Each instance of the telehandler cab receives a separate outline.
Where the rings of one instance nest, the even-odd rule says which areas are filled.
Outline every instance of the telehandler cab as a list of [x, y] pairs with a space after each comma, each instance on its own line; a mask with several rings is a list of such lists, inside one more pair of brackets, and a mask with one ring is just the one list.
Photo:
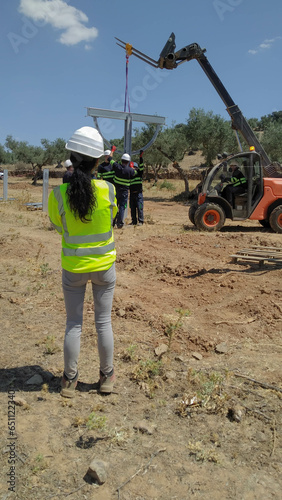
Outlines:
[[[190, 221], [200, 230], [211, 231], [221, 230], [227, 218], [234, 220], [257, 220], [265, 227], [271, 227], [275, 232], [282, 233], [282, 176], [271, 161], [239, 108], [235, 103], [205, 56], [206, 49], [202, 49], [197, 43], [189, 44], [175, 53], [175, 36], [172, 32], [157, 61], [153, 59], [131, 46], [131, 53], [140, 59], [156, 68], [175, 69], [179, 64], [193, 59], [197, 60], [226, 106], [227, 111], [231, 118], [232, 127], [235, 131], [241, 153], [228, 156], [217, 165], [209, 170], [202, 184], [201, 192], [198, 197], [198, 202], [190, 206], [189, 214]], [[245, 179], [244, 186], [239, 195], [235, 193], [232, 197], [226, 197], [226, 186], [230, 180], [230, 166], [235, 160]], [[250, 148], [249, 152], [243, 153], [238, 134], [239, 131]], [[117, 39], [121, 48], [126, 48], [127, 44], [121, 40]]]

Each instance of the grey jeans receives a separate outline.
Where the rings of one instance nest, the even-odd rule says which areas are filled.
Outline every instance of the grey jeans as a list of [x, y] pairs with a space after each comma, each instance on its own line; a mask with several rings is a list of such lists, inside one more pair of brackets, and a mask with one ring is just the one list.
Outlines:
[[66, 326], [64, 344], [64, 371], [67, 378], [71, 379], [75, 377], [77, 373], [78, 358], [80, 351], [80, 339], [82, 330], [83, 316], [83, 308], [86, 286], [87, 282], [91, 280], [94, 303], [95, 324], [98, 337], [98, 348], [100, 363], [100, 370], [106, 375], [112, 372], [113, 366], [113, 356], [114, 342], [111, 321], [111, 312], [116, 278], [115, 263], [108, 270], [86, 273], [73, 273], [63, 269], [62, 274], [62, 284], [64, 295], [66, 314]]

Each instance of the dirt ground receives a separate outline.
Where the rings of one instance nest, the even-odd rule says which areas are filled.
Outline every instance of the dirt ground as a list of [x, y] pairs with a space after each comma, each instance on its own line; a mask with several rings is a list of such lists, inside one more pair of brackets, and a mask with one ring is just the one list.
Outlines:
[[[242, 223], [227, 221], [220, 233], [199, 233], [188, 221], [188, 205], [172, 201], [172, 196], [184, 189], [181, 181], [171, 181], [175, 191], [146, 184], [144, 190], [146, 223], [141, 227], [126, 226], [123, 230], [115, 230], [117, 253], [117, 280], [112, 317], [115, 340], [115, 367], [117, 378], [114, 394], [102, 396], [96, 390], [99, 369], [91, 292], [87, 287], [79, 368], [80, 378], [74, 401], [61, 398], [59, 390], [63, 367], [64, 306], [61, 288], [60, 237], [50, 226], [47, 214], [40, 210], [28, 211], [23, 203], [41, 200], [43, 186], [34, 187], [26, 179], [9, 179], [9, 196], [16, 199], [0, 204], [1, 223], [1, 265], [0, 269], [1, 341], [0, 395], [1, 399], [0, 498], [58, 500], [62, 498], [98, 500], [184, 500], [192, 498], [204, 500], [264, 500], [281, 498], [282, 425], [281, 401], [282, 389], [281, 366], [282, 340], [281, 268], [266, 263], [262, 268], [256, 263], [241, 261], [232, 264], [230, 256], [238, 250], [255, 245], [281, 247], [281, 235], [270, 232], [256, 222], [248, 221]], [[105, 467], [104, 482], [100, 485], [86, 473], [93, 458], [102, 461]], [[50, 190], [61, 181], [50, 179]]]

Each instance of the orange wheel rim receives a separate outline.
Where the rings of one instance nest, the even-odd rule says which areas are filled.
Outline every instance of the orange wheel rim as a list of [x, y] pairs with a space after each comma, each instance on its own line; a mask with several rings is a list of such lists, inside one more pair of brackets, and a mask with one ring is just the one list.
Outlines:
[[[204, 222], [207, 227], [212, 227], [217, 225], [220, 221], [220, 214], [215, 210], [209, 210], [205, 212], [204, 217]], [[282, 221], [282, 215], [281, 217], [281, 223]]]
[[282, 227], [282, 214], [280, 214], [277, 219], [277, 222], [280, 227]]

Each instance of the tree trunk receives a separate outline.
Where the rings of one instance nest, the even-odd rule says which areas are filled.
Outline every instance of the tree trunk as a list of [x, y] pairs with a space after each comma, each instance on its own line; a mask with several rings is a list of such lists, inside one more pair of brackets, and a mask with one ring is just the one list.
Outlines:
[[190, 193], [189, 186], [188, 174], [184, 172], [184, 171], [175, 160], [172, 164], [173, 167], [179, 172], [181, 179], [185, 180], [184, 181], [185, 187], [185, 193], [188, 194]]
[[35, 170], [34, 177], [33, 175], [32, 181], [33, 179], [32, 185], [36, 186], [37, 184], [37, 180], [43, 178], [42, 166], [37, 166]]
[[160, 148], [158, 148], [161, 153], [171, 161], [172, 161], [172, 166], [179, 172], [181, 179], [185, 180], [184, 181], [185, 187], [185, 194], [189, 195], [190, 192], [189, 187], [188, 174], [184, 172], [184, 171], [175, 160], [174, 160]]
[[154, 183], [156, 184], [158, 180], [158, 172], [160, 171], [161, 167], [161, 165], [157, 165], [153, 166], [152, 164], [152, 168], [154, 173]]

